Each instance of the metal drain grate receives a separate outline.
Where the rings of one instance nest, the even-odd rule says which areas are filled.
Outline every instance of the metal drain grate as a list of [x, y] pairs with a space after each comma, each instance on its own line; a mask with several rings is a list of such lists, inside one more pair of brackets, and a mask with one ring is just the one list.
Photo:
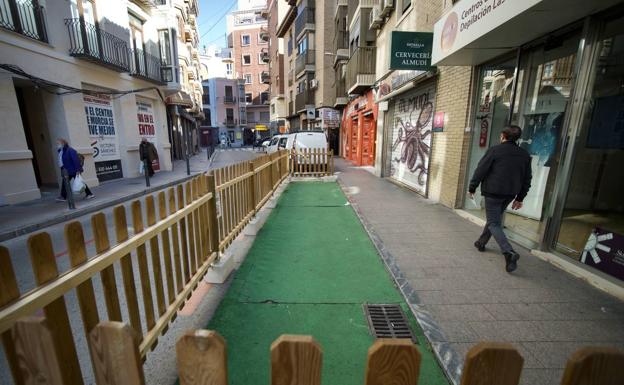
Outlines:
[[409, 323], [403, 311], [399, 305], [393, 304], [364, 304], [363, 306], [371, 334], [377, 338], [410, 338], [414, 344], [418, 343], [410, 328]]

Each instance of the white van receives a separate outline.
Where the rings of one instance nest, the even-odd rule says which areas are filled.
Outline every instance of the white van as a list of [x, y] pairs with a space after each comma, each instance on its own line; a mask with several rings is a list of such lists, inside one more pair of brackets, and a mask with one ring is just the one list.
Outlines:
[[297, 150], [308, 149], [328, 149], [328, 141], [325, 133], [321, 131], [305, 131], [301, 132], [295, 133], [288, 135], [288, 139], [286, 144], [286, 148], [290, 151], [294, 148]]
[[288, 135], [275, 135], [271, 140], [266, 149], [267, 154], [270, 154], [278, 151], [279, 150], [286, 148], [287, 145]]

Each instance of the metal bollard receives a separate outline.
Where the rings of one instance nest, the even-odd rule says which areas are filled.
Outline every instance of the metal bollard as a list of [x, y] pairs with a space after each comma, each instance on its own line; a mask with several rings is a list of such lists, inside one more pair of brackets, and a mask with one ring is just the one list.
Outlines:
[[63, 183], [65, 187], [66, 195], [69, 209], [76, 209], [75, 205], [73, 193], [69, 179], [67, 171], [64, 169], [62, 169], [62, 175]]
[[146, 187], [150, 187], [150, 178], [148, 168], [148, 160], [146, 157], [143, 161], [144, 165], [144, 173], [146, 185]]

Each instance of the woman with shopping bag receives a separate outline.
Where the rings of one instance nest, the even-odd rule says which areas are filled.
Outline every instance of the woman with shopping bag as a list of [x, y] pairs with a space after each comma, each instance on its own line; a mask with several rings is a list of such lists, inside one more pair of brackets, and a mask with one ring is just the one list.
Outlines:
[[[58, 163], [61, 168], [62, 176], [65, 171], [68, 177], [70, 187], [73, 193], [78, 194], [83, 192], [86, 194], [85, 199], [89, 199], [94, 198], [94, 195], [84, 181], [80, 175], [83, 171], [83, 165], [81, 159], [76, 150], [71, 147], [65, 139], [59, 138], [57, 141]], [[65, 183], [62, 183], [61, 192], [61, 196], [57, 198], [57, 201], [64, 202], [67, 200], [67, 193]]]

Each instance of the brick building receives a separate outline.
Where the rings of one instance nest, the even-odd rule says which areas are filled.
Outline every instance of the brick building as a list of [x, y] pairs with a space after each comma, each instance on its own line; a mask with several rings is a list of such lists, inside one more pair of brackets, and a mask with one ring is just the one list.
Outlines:
[[228, 15], [228, 44], [232, 51], [235, 78], [244, 79], [245, 84], [244, 101], [246, 108], [246, 123], [241, 124], [244, 128], [244, 144], [248, 145], [253, 142], [256, 131], [266, 131], [270, 125], [269, 99], [269, 84], [270, 80], [269, 69], [268, 41], [269, 37], [267, 29], [266, 5], [257, 5], [247, 9], [240, 9]]

